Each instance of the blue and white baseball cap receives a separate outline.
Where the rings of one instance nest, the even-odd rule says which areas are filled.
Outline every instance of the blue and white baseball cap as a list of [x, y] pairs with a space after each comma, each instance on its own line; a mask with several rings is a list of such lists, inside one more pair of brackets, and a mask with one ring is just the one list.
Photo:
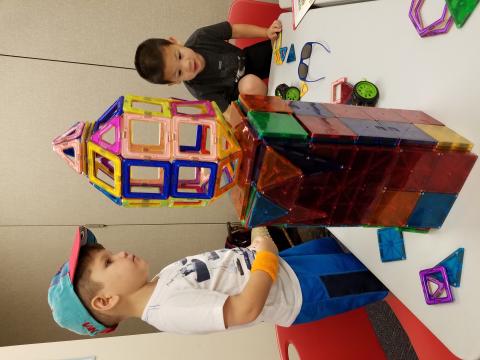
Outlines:
[[62, 327], [81, 335], [88, 335], [92, 336], [113, 331], [117, 327], [107, 327], [96, 320], [87, 310], [75, 292], [73, 284], [80, 250], [82, 246], [87, 245], [96, 244], [97, 242], [93, 232], [82, 226], [77, 228], [73, 245], [69, 261], [63, 264], [57, 273], [52, 278], [48, 292], [48, 302], [51, 309], [54, 320]]

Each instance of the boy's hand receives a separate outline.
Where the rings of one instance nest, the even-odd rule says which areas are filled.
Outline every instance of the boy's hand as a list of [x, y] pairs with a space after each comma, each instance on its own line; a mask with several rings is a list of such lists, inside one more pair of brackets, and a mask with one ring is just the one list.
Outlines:
[[282, 25], [280, 21], [279, 20], [275, 20], [266, 31], [267, 37], [271, 40], [276, 40], [278, 36], [278, 33], [282, 31]]
[[268, 251], [278, 255], [278, 249], [276, 245], [269, 234], [266, 227], [258, 227], [252, 229], [251, 243], [250, 248], [256, 250], [257, 252], [262, 251]]

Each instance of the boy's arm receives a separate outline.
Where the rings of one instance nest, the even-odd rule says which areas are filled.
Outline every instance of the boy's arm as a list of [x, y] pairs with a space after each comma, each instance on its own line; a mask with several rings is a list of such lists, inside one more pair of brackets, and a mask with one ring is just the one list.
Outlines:
[[[246, 324], [252, 322], [259, 316], [263, 309], [273, 282], [273, 278], [267, 271], [263, 271], [260, 267], [257, 271], [252, 271], [248, 281], [242, 292], [236, 295], [228, 297], [223, 307], [224, 320], [226, 329], [232, 326]], [[257, 251], [257, 257], [254, 263], [258, 259], [260, 252], [265, 252], [268, 259], [275, 262], [278, 270], [278, 250], [275, 244], [268, 234], [268, 231], [259, 233], [257, 237], [251, 240]]]
[[267, 28], [249, 24], [231, 24], [232, 30], [232, 39], [245, 38], [268, 38], [274, 41], [277, 37], [279, 32], [282, 31], [282, 26], [280, 21], [276, 20]]

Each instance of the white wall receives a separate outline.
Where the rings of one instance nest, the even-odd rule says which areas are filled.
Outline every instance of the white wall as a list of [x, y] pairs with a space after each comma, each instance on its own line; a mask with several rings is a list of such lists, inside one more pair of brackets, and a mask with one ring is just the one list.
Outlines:
[[[67, 257], [76, 224], [105, 224], [109, 226], [94, 231], [101, 242], [114, 249], [128, 249], [150, 260], [152, 271], [159, 271], [162, 266], [183, 256], [223, 246], [226, 232], [224, 223], [236, 217], [227, 195], [207, 208], [195, 209], [127, 209], [116, 206], [88, 184], [87, 178], [75, 174], [51, 149], [50, 141], [77, 121], [93, 121], [119, 96], [128, 93], [158, 97], [192, 98], [182, 86], [158, 86], [149, 84], [137, 76], [135, 71], [10, 57], [8, 55], [133, 67], [133, 56], [137, 45], [146, 38], [176, 35], [179, 40], [185, 40], [192, 31], [201, 26], [225, 20], [230, 1], [220, 0], [131, 1], [127, 0], [94, 1], [54, 0], [1, 0], [0, 5], [0, 90], [2, 101], [0, 108], [0, 164], [2, 170], [0, 192], [0, 346], [79, 339], [80, 337], [63, 330], [52, 321], [46, 299], [49, 280]], [[180, 350], [186, 354], [208, 354], [208, 343], [222, 347], [220, 358], [233, 348], [236, 357], [243, 353], [253, 354], [253, 342], [259, 354], [267, 352], [263, 358], [269, 358], [274, 345], [272, 328], [263, 326], [263, 330], [244, 330], [241, 335], [219, 335], [196, 338], [174, 338], [161, 334], [144, 337], [124, 337], [87, 341], [0, 348], [0, 359], [41, 358], [66, 358], [89, 354], [82, 349], [92, 349], [103, 358], [151, 358], [141, 348], [152, 342], [174, 354]], [[151, 328], [140, 321], [131, 321], [122, 325], [114, 336], [152, 332]]]

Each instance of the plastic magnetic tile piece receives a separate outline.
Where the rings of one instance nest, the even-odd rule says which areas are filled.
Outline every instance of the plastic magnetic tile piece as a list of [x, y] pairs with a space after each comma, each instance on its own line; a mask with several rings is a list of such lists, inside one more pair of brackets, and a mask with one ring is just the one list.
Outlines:
[[238, 183], [229, 191], [230, 198], [232, 202], [238, 217], [242, 222], [245, 218], [249, 197], [250, 193], [250, 185], [243, 183]]
[[166, 200], [162, 200], [142, 199], [122, 199], [122, 206], [128, 208], [136, 208], [167, 207], [170, 201]]
[[[163, 200], [167, 199], [169, 197], [170, 177], [170, 170], [171, 164], [166, 161], [156, 161], [132, 159], [123, 159], [122, 164], [122, 196], [126, 198], [139, 198]], [[140, 179], [136, 178], [137, 175], [132, 175], [132, 167], [145, 168], [154, 168], [158, 169], [156, 178], [152, 179]], [[142, 191], [134, 191], [133, 189], [145, 189]]]
[[[454, 300], [453, 295], [451, 291], [449, 283], [445, 268], [442, 266], [438, 266], [433, 268], [421, 270], [419, 273], [423, 291], [425, 298], [427, 304], [431, 305], [435, 304], [452, 302]], [[437, 280], [436, 275], [440, 275], [441, 280]]]
[[277, 224], [298, 226], [299, 225], [322, 225], [326, 218], [327, 218], [327, 214], [323, 211], [313, 210], [304, 208], [297, 205], [289, 209], [289, 213], [283, 217], [277, 219]]
[[52, 145], [55, 145], [60, 143], [63, 142], [74, 140], [82, 136], [82, 133], [84, 129], [85, 125], [85, 123], [81, 122], [77, 122], [69, 129], [63, 134], [57, 137], [52, 141]]
[[[195, 101], [176, 101], [171, 103], [171, 110], [172, 116], [184, 117], [193, 118], [207, 118], [211, 119], [217, 117], [211, 103], [209, 101], [201, 100]], [[184, 109], [190, 111], [185, 113]]]
[[288, 210], [285, 209], [279, 206], [268, 199], [259, 192], [258, 191], [253, 194], [253, 197], [251, 207], [251, 214], [248, 220], [248, 226], [249, 228], [261, 225], [275, 221], [278, 218], [288, 214]]
[[125, 97], [121, 96], [97, 119], [94, 124], [93, 127], [92, 133], [96, 132], [103, 124], [112, 118], [116, 116], [122, 115], [124, 111], [123, 109], [124, 105], [124, 98]]
[[70, 167], [80, 174], [84, 171], [84, 155], [82, 152], [83, 150], [80, 141], [77, 139], [67, 141], [58, 143], [53, 145], [53, 151], [59, 155]]
[[241, 151], [239, 151], [219, 161], [218, 165], [217, 172], [214, 195], [215, 197], [219, 197], [224, 193], [229, 190], [236, 184], [238, 180], [240, 164], [242, 159], [242, 155]]
[[447, 5], [450, 12], [453, 18], [457, 28], [461, 28], [474, 10], [480, 0], [446, 0]]
[[228, 157], [238, 152], [241, 152], [241, 149], [236, 138], [235, 138], [234, 134], [230, 128], [225, 128], [220, 124], [216, 123], [220, 126], [217, 126], [217, 155], [219, 159], [223, 159]]
[[432, 192], [456, 194], [459, 193], [463, 186], [477, 159], [477, 155], [469, 152], [450, 151], [442, 152], [436, 152], [436, 161], [434, 161], [431, 173], [426, 179], [424, 190], [428, 192]]
[[390, 190], [415, 191], [425, 191], [428, 182], [438, 159], [437, 152], [422, 148], [401, 148], [398, 156], [398, 160], [393, 169], [390, 178], [386, 184], [386, 188]]
[[364, 223], [371, 225], [396, 226], [401, 227], [405, 226], [415, 207], [420, 196], [420, 192], [391, 191], [387, 190], [382, 193], [378, 201], [377, 201], [366, 215], [364, 219]]
[[[95, 144], [89, 141], [87, 145], [88, 159], [88, 176], [90, 181], [94, 184], [102, 188], [115, 197], [120, 198], [121, 196], [121, 158], [107, 151]], [[108, 184], [99, 177], [99, 171], [100, 171], [112, 180], [112, 184]]]
[[345, 125], [358, 135], [357, 144], [362, 145], [392, 146], [397, 146], [400, 141], [398, 131], [383, 126], [378, 122], [374, 120], [360, 120], [342, 117], [341, 120]]
[[338, 166], [344, 169], [348, 169], [351, 165], [358, 151], [358, 147], [355, 145], [343, 145], [331, 144], [309, 143], [309, 152], [313, 155], [320, 158], [327, 160], [331, 162], [335, 162]]
[[387, 129], [392, 131], [393, 133], [397, 132], [400, 139], [400, 145], [405, 146], [413, 145], [414, 146], [430, 147], [432, 148], [437, 145], [437, 141], [433, 138], [412, 124], [402, 123], [387, 121], [378, 121], [378, 124]]
[[169, 197], [167, 201], [168, 201], [168, 207], [173, 208], [184, 208], [189, 207], [187, 208], [198, 207], [204, 207], [208, 205], [212, 200], [208, 200], [202, 199], [204, 200], [197, 199], [181, 198]]
[[[414, 110], [394, 109], [396, 113], [400, 115], [401, 117], [405, 119], [410, 123], [414, 124], [437, 125], [443, 126], [444, 124], [438, 120], [427, 114], [422, 111]], [[377, 119], [380, 120], [389, 120], [387, 119]], [[393, 119], [388, 121], [394, 121]]]
[[328, 109], [335, 117], [341, 117], [354, 119], [375, 120], [365, 111], [366, 107], [349, 105], [337, 104], [321, 103], [324, 107]]
[[451, 129], [445, 126], [428, 125], [420, 124], [414, 124], [418, 127], [433, 138], [438, 142], [437, 147], [438, 149], [449, 150], [453, 150], [470, 151], [474, 145], [471, 142]]
[[246, 123], [247, 119], [245, 115], [241, 109], [240, 108], [237, 102], [232, 102], [230, 106], [230, 111], [228, 120], [232, 128], [236, 131], [237, 127], [243, 127], [244, 123]]
[[293, 43], [292, 43], [289, 50], [287, 58], [287, 63], [294, 62], [296, 59], [295, 48]]
[[401, 230], [395, 227], [386, 228], [378, 229], [377, 233], [379, 245], [380, 255], [382, 262], [387, 262], [401, 260], [405, 260], [406, 258], [403, 235]]
[[457, 194], [427, 193], [422, 193], [410, 217], [407, 222], [407, 226], [411, 227], [430, 228], [440, 228], [447, 216], [457, 197]]
[[249, 122], [254, 128], [260, 138], [268, 137], [279, 138], [297, 139], [305, 141], [308, 137], [308, 134], [294, 117], [288, 114], [263, 112], [254, 111], [250, 111], [247, 115]]
[[379, 121], [386, 121], [406, 123], [410, 123], [410, 121], [404, 117], [395, 109], [389, 109], [373, 107], [364, 107], [362, 110], [366, 113], [373, 119]]
[[300, 169], [272, 148], [267, 145], [261, 166], [259, 176], [257, 182], [257, 188], [261, 191], [276, 184], [282, 183], [291, 178], [297, 178], [303, 174]]
[[[172, 165], [171, 190], [170, 189], [171, 196], [176, 198], [199, 199], [211, 199], [214, 193], [217, 170], [218, 164], [211, 162], [180, 160], [173, 160]], [[188, 179], [180, 178], [181, 174], [180, 172], [182, 168], [193, 168], [196, 174], [195, 179]], [[204, 173], [203, 169], [209, 169], [209, 174]]]
[[275, 96], [250, 95], [244, 94], [239, 94], [239, 102], [245, 113], [247, 113], [250, 111], [274, 112], [287, 113], [292, 113], [292, 110], [289, 106], [287, 101]]
[[265, 197], [269, 199], [274, 203], [286, 209], [291, 209], [294, 205], [297, 198], [300, 186], [302, 176], [292, 177], [281, 182], [276, 183], [271, 186], [260, 191]]
[[324, 106], [319, 103], [300, 101], [292, 101], [288, 104], [293, 111], [295, 115], [302, 115], [317, 116], [330, 118], [335, 116]]
[[283, 63], [285, 60], [288, 49], [287, 47], [282, 47], [279, 49], [281, 61]]
[[[94, 133], [92, 135], [90, 140], [105, 149], [117, 155], [120, 155], [121, 147], [121, 142], [122, 138], [121, 136], [122, 120], [122, 116], [114, 116], [103, 124], [103, 126]], [[114, 139], [113, 143], [108, 141], [103, 137], [110, 131], [114, 131]]]
[[354, 143], [358, 137], [358, 136], [337, 118], [326, 118], [317, 116], [305, 115], [296, 115], [298, 119], [308, 131], [310, 134], [310, 140], [313, 142], [336, 143]]
[[237, 139], [243, 155], [240, 167], [238, 179], [238, 184], [249, 183], [252, 181], [253, 171], [255, 163], [258, 145], [259, 145], [260, 141], [258, 138], [245, 122], [242, 127], [237, 127], [235, 131], [235, 136]]
[[[146, 117], [136, 114], [125, 113], [123, 117], [122, 126], [122, 142], [121, 153], [124, 158], [129, 158], [151, 160], [170, 160], [173, 152], [172, 147], [172, 142], [171, 131], [172, 127], [171, 123], [172, 119], [168, 118], [154, 116]], [[139, 143], [135, 138], [135, 134], [140, 126], [144, 127], [148, 127], [149, 133], [155, 134], [151, 129], [156, 126], [155, 133], [158, 133], [156, 143]]]
[[[124, 101], [123, 106], [123, 110], [125, 113], [129, 113], [141, 115], [148, 117], [155, 116], [162, 117], [171, 118], [172, 116], [170, 108], [170, 104], [174, 102], [169, 100], [158, 98], [145, 97], [132, 95], [126, 95]], [[155, 111], [151, 110], [146, 110], [140, 107], [136, 106], [137, 102], [139, 104], [147, 104], [148, 107], [154, 107], [157, 109]]]
[[94, 188], [101, 192], [104, 195], [110, 200], [113, 202], [117, 205], [121, 206], [123, 205], [123, 201], [122, 198], [118, 197], [116, 197], [107, 192], [105, 189], [95, 184], [92, 184]]
[[[196, 119], [185, 117], [173, 116], [173, 156], [177, 159], [183, 159], [208, 161], [217, 160], [217, 148], [216, 144], [217, 138], [217, 122], [213, 119], [202, 118]], [[189, 146], [187, 151], [182, 151], [185, 147], [185, 140], [188, 134], [188, 127], [192, 128], [198, 126], [202, 126], [202, 145], [200, 151], [194, 151]], [[209, 139], [208, 143], [203, 141], [204, 138]]]
[[435, 266], [441, 266], [445, 267], [448, 279], [451, 286], [458, 287], [460, 286], [463, 264], [464, 252], [464, 248], [459, 248], [456, 250], [446, 258]]

